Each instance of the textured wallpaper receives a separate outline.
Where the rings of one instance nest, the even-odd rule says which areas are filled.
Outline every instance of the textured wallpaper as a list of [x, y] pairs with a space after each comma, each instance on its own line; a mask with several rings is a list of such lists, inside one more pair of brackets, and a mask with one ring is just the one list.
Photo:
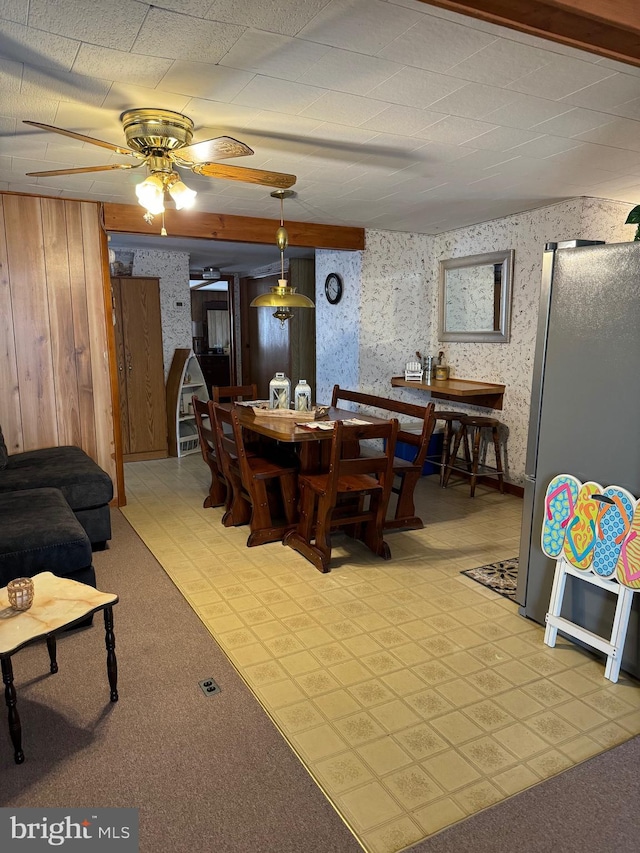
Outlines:
[[172, 362], [174, 352], [176, 348], [192, 347], [191, 300], [189, 285], [189, 253], [184, 253], [142, 249], [134, 249], [132, 275], [156, 277], [160, 279], [160, 292], [165, 382]]
[[[318, 308], [318, 374], [328, 386], [336, 382], [362, 391], [423, 403], [430, 395], [420, 390], [390, 388], [390, 377], [403, 374], [405, 362], [414, 357], [416, 349], [427, 355], [443, 350], [454, 377], [506, 384], [503, 410], [494, 414], [503, 424], [508, 480], [523, 483], [543, 250], [546, 242], [581, 238], [620, 242], [631, 241], [636, 227], [623, 225], [631, 204], [581, 198], [434, 236], [368, 230], [361, 262], [361, 279], [358, 283], [356, 264], [350, 270], [354, 277], [348, 289], [359, 290], [360, 301], [343, 298], [335, 315]], [[511, 334], [510, 343], [439, 343], [437, 339], [438, 260], [503, 250], [515, 249]], [[344, 253], [319, 253], [317, 284], [319, 292], [333, 263], [336, 268]], [[437, 407], [491, 415], [489, 410], [437, 400]], [[353, 357], [354, 349], [358, 352], [357, 371]], [[322, 307], [324, 296], [318, 292], [318, 304]]]
[[[317, 334], [316, 378], [317, 388], [312, 391], [317, 404], [326, 404], [330, 403], [333, 386], [338, 383], [341, 387], [354, 389], [359, 388], [359, 359], [361, 328], [360, 317], [362, 277], [362, 252], [316, 250], [316, 324]], [[324, 285], [327, 274], [337, 272], [343, 280], [343, 297], [337, 305], [331, 305], [326, 299]]]

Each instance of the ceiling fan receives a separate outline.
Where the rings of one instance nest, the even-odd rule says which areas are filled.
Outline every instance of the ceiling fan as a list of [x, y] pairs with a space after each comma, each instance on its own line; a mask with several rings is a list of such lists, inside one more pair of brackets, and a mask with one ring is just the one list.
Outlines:
[[144, 218], [151, 222], [154, 214], [164, 213], [164, 197], [167, 190], [179, 209], [192, 206], [196, 193], [183, 184], [175, 168], [184, 168], [202, 176], [238, 181], [283, 189], [291, 187], [296, 181], [296, 175], [221, 164], [212, 161], [254, 154], [249, 146], [231, 137], [221, 136], [192, 144], [194, 124], [188, 116], [173, 111], [150, 108], [127, 110], [120, 115], [127, 147], [117, 145], [72, 131], [33, 121], [23, 121], [28, 125], [102, 147], [120, 155], [132, 156], [141, 162], [128, 164], [115, 164], [30, 172], [27, 176], [46, 177], [116, 170], [131, 170], [146, 164], [149, 176], [135, 188], [140, 204], [148, 210]]

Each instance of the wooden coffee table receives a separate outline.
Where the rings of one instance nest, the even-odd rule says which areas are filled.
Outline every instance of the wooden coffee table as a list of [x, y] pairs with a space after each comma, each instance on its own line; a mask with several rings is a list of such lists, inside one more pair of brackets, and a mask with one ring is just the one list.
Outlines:
[[118, 595], [101, 592], [88, 585], [56, 576], [48, 571], [34, 575], [34, 599], [31, 608], [25, 611], [17, 611], [9, 606], [7, 588], [0, 588], [0, 659], [8, 714], [9, 730], [14, 749], [14, 758], [17, 765], [24, 761], [21, 724], [16, 705], [17, 701], [13, 680], [12, 655], [25, 646], [45, 638], [50, 659], [50, 673], [58, 672], [56, 656], [56, 635], [100, 610], [104, 610], [105, 640], [107, 652], [107, 668], [111, 702], [118, 701], [117, 682], [117, 662], [115, 652], [112, 605], [118, 602]]

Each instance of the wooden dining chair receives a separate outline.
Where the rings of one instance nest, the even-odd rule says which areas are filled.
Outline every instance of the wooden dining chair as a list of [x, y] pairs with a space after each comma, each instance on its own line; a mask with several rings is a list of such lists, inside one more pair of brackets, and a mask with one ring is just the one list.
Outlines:
[[200, 400], [197, 395], [192, 395], [192, 402], [199, 442], [203, 458], [211, 473], [211, 481], [208, 496], [204, 499], [203, 508], [223, 506], [227, 492], [226, 479], [220, 463], [216, 447], [213, 422], [210, 416], [208, 401]]
[[248, 522], [251, 530], [246, 546], [250, 547], [282, 539], [285, 533], [295, 527], [297, 508], [297, 467], [280, 465], [266, 458], [247, 452], [243, 432], [235, 407], [228, 408], [212, 401], [211, 405], [216, 431], [217, 445], [229, 489], [223, 519], [224, 526], [237, 526]]
[[214, 402], [220, 403], [223, 402], [235, 402], [242, 399], [257, 400], [257, 384], [249, 384], [247, 385], [225, 386], [213, 386], [212, 389]]
[[[383, 424], [348, 425], [336, 420], [332, 439], [329, 470], [325, 473], [300, 475], [298, 482], [300, 493], [300, 518], [296, 529], [286, 535], [283, 542], [301, 554], [321, 572], [330, 572], [331, 546], [331, 529], [345, 526], [354, 537], [360, 539], [376, 554], [387, 560], [391, 557], [390, 549], [383, 538], [384, 521], [393, 481], [393, 462], [398, 429], [398, 419], [393, 419]], [[373, 456], [352, 455], [358, 452], [359, 441], [381, 438], [385, 443], [385, 453]]]
[[[341, 401], [347, 401], [379, 411], [407, 415], [421, 424], [420, 432], [412, 432], [399, 426], [397, 441], [412, 447], [410, 459], [395, 458], [393, 468], [396, 479], [391, 491], [398, 496], [392, 516], [385, 520], [385, 529], [422, 529], [425, 523], [416, 514], [414, 492], [423, 472], [436, 420], [434, 402], [429, 403], [425, 406], [344, 389], [334, 385], [331, 406], [338, 407]], [[362, 455], [373, 455], [371, 451], [361, 448]]]

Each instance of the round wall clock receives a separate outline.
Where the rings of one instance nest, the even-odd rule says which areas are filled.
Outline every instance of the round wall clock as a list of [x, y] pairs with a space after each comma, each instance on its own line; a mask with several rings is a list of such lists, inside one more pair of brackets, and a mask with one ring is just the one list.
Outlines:
[[330, 304], [336, 304], [340, 302], [343, 294], [343, 282], [341, 277], [336, 273], [330, 273], [325, 280], [325, 294], [327, 299]]

